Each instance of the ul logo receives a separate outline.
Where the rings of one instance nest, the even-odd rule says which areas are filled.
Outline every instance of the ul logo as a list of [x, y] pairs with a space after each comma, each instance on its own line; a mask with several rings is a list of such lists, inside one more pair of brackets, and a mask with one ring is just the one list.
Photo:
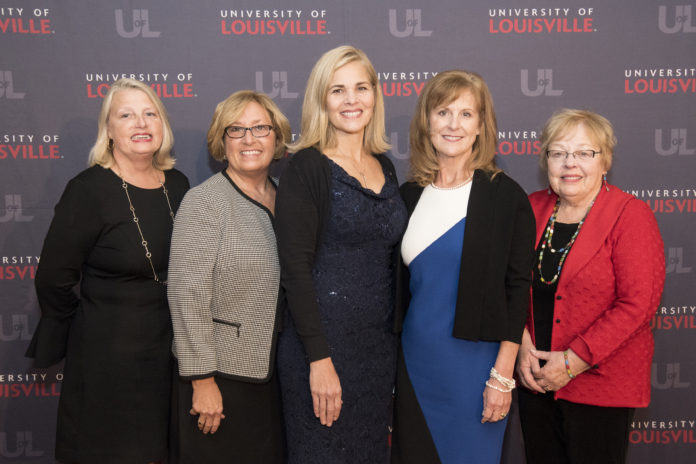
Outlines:
[[263, 75], [263, 71], [257, 71], [255, 76], [256, 80], [256, 90], [259, 92], [264, 92], [271, 98], [279, 97], [285, 99], [294, 99], [298, 97], [298, 92], [290, 92], [288, 88], [288, 75], [287, 71], [273, 71], [271, 74], [272, 79], [270, 92], [264, 90]]
[[391, 35], [398, 38], [402, 38], [410, 36], [419, 37], [428, 37], [432, 35], [432, 30], [422, 30], [421, 9], [406, 9], [405, 14], [405, 27], [400, 31], [397, 24], [397, 9], [389, 9], [389, 28]]
[[23, 99], [26, 93], [20, 92], [15, 92], [14, 89], [13, 76], [11, 71], [0, 71], [0, 98], [4, 97], [8, 99]]
[[43, 456], [45, 452], [33, 449], [33, 439], [31, 431], [18, 431], [12, 447], [10, 445], [10, 440], [8, 432], [0, 432], [0, 456], [10, 458], [14, 458], [23, 456], [28, 457], [36, 457]]
[[[11, 316], [6, 314], [7, 315], [0, 315], [0, 341], [31, 340], [33, 334], [29, 332], [28, 316], [25, 314], [16, 314]], [[5, 322], [9, 320], [9, 324]]]
[[658, 371], [658, 364], [653, 364], [651, 371], [651, 383], [653, 388], [663, 390], [672, 388], [679, 389], [687, 388], [690, 386], [690, 382], [682, 382], [680, 379], [680, 363], [669, 363], [665, 365], [664, 375], [660, 375]]
[[692, 269], [691, 267], [686, 267], [683, 262], [683, 248], [669, 248], [667, 260], [666, 273], [675, 273], [677, 274], [690, 273]]
[[666, 156], [677, 154], [682, 155], [692, 155], [696, 154], [696, 149], [687, 147], [687, 128], [675, 129], [673, 128], [666, 143], [665, 143], [662, 129], [656, 129], [655, 134], [655, 150], [659, 155]]
[[525, 69], [521, 69], [521, 89], [523, 94], [527, 96], [534, 97], [542, 95], [549, 96], [558, 96], [562, 95], [564, 91], [553, 88], [553, 69], [537, 69], [537, 77], [534, 90], [530, 87], [529, 76], [529, 70]]
[[132, 12], [132, 29], [128, 32], [124, 26], [124, 19], [123, 10], [119, 9], [115, 10], [116, 27], [117, 33], [124, 38], [133, 38], [139, 35], [144, 38], [158, 38], [161, 33], [157, 31], [150, 31], [149, 27], [149, 13], [147, 9], [134, 9]]
[[[391, 149], [391, 153], [394, 158], [402, 160], [409, 158], [409, 147], [408, 140], [400, 140], [399, 133], [397, 132], [391, 132], [390, 141], [392, 147]], [[402, 149], [399, 148], [402, 147]]]
[[13, 221], [18, 222], [29, 222], [33, 220], [33, 216], [25, 215], [23, 214], [22, 201], [21, 195], [17, 194], [5, 194], [5, 204], [4, 213], [0, 207], [0, 223]]
[[692, 21], [692, 5], [675, 5], [674, 22], [670, 27], [667, 23], [667, 8], [669, 7], [663, 5], [659, 7], [658, 27], [663, 33], [670, 34], [681, 32], [696, 32], [696, 27]]

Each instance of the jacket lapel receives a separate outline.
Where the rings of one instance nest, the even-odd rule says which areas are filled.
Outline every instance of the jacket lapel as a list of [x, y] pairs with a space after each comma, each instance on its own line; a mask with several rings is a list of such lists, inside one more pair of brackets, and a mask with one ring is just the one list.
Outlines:
[[560, 277], [560, 281], [570, 280], [584, 267], [603, 245], [619, 217], [621, 211], [631, 196], [621, 195], [619, 189], [615, 187], [607, 192], [603, 186], [579, 233], [577, 238], [566, 259]]
[[535, 247], [538, 245], [545, 230], [548, 224], [548, 221], [553, 211], [558, 196], [552, 192], [546, 191], [546, 194], [535, 194], [535, 196], [539, 195], [543, 195], [542, 199], [537, 202], [534, 197], [530, 198], [536, 219], [536, 234]]

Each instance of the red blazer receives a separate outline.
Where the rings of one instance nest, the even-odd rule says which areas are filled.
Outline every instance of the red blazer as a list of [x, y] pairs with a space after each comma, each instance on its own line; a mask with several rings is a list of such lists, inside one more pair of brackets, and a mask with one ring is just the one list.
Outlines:
[[[608, 190], [603, 186], [564, 264], [558, 283], [555, 299], [551, 351], [560, 351], [570, 348], [593, 367], [578, 376], [555, 394], [555, 398], [591, 405], [615, 407], [645, 407], [649, 404], [651, 367], [654, 344], [650, 323], [660, 302], [665, 278], [665, 264], [663, 242], [653, 213], [645, 203], [613, 186]], [[556, 202], [557, 194], [544, 189], [529, 196], [536, 219], [536, 244], [540, 240]], [[534, 340], [533, 312], [531, 306], [527, 326]]]

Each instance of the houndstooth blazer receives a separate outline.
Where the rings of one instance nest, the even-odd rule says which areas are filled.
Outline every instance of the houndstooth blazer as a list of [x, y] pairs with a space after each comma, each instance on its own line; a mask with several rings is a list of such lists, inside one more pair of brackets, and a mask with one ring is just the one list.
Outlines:
[[253, 382], [262, 382], [270, 378], [273, 368], [275, 350], [277, 310], [280, 271], [272, 216], [266, 208], [248, 197], [222, 171], [186, 193], [176, 216], [172, 239], [168, 279], [168, 298], [174, 330], [173, 352], [178, 361], [180, 377], [187, 379], [197, 379], [216, 375]]

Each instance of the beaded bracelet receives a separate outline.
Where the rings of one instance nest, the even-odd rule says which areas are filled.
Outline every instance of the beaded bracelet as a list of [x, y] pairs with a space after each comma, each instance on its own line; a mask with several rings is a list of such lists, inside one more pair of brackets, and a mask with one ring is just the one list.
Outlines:
[[487, 380], [485, 383], [486, 386], [493, 389], [504, 393], [508, 393], [512, 391], [512, 388], [503, 389], [492, 384]]
[[567, 374], [570, 378], [571, 380], [576, 378], [576, 376], [572, 374], [571, 370], [570, 369], [568, 354], [568, 350], [564, 350], [566, 351], [563, 351], [564, 360]]
[[509, 379], [502, 376], [493, 366], [490, 371], [490, 377], [498, 381], [505, 387], [511, 390], [516, 387], [516, 383], [514, 379]]

